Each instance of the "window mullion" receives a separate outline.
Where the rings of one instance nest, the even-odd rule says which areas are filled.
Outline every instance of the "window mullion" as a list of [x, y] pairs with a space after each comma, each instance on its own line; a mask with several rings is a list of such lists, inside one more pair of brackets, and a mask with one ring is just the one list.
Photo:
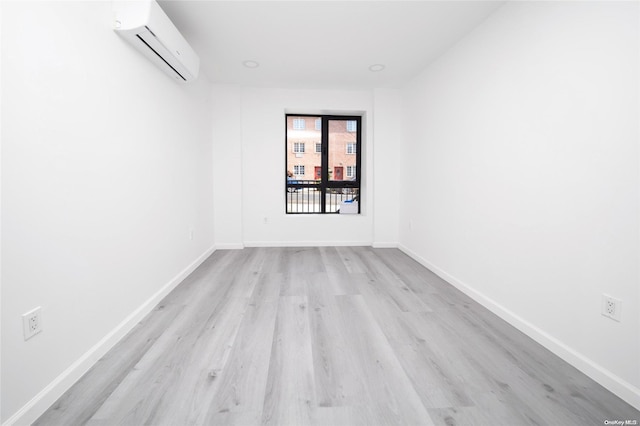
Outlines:
[[362, 185], [361, 176], [361, 163], [362, 141], [362, 121], [359, 116], [356, 120], [357, 127], [356, 138], [356, 164], [355, 168], [356, 180], [358, 187], [358, 214], [360, 214], [362, 205], [361, 200]]
[[321, 212], [324, 213], [326, 212], [326, 193], [328, 181], [328, 133], [328, 117], [322, 117], [321, 143], [322, 147], [321, 162], [321, 175], [320, 194], [320, 198]]

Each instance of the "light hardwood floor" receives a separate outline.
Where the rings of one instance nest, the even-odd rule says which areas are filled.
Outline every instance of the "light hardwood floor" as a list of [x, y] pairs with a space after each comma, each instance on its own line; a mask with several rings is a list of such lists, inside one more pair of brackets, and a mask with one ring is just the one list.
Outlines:
[[319, 248], [251, 248], [233, 251], [217, 251], [163, 301], [35, 423], [41, 425], [190, 425], [194, 424], [249, 425], [269, 424], [278, 425], [603, 425], [604, 420], [640, 420], [640, 413], [396, 249], [325, 247]]

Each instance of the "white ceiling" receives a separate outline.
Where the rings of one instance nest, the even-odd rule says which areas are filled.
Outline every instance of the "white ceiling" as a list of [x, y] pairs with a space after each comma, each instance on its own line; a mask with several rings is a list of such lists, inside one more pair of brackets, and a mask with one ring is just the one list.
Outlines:
[[[161, 0], [159, 3], [201, 58], [201, 69], [212, 82], [258, 86], [308, 88], [353, 88], [394, 87], [414, 76], [438, 56], [478, 25], [505, 1], [213, 1]], [[247, 60], [257, 61], [261, 66], [254, 69], [245, 68], [242, 63]], [[383, 64], [387, 67], [381, 72], [368, 71], [371, 64]]]

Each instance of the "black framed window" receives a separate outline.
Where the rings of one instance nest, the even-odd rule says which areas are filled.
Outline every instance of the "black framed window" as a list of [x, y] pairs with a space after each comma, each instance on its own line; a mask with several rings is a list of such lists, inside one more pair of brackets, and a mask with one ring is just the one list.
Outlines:
[[[302, 115], [286, 114], [285, 152], [286, 176], [285, 188], [286, 200], [285, 210], [287, 214], [313, 214], [360, 213], [361, 203], [361, 170], [362, 118], [358, 116], [320, 115]], [[314, 150], [303, 155], [305, 142], [314, 144]], [[313, 120], [315, 126], [311, 129], [303, 124], [307, 120]]]

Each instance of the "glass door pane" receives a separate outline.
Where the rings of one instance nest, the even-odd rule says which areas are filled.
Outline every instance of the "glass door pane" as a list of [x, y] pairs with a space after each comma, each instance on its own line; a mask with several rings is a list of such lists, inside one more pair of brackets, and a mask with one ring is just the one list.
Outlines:
[[355, 174], [353, 178], [347, 178], [346, 171], [350, 168], [355, 168], [356, 162], [357, 122], [349, 120], [339, 120], [331, 119], [328, 124], [328, 152], [329, 156], [328, 161], [328, 165], [329, 181], [334, 181], [355, 180]]
[[287, 116], [286, 176], [287, 182], [287, 213], [317, 213], [321, 212], [319, 185], [320, 179], [318, 172], [322, 165], [322, 147], [321, 142], [322, 118], [315, 116]]
[[357, 122], [353, 120], [343, 119], [328, 119], [328, 165], [327, 169], [329, 182], [325, 197], [326, 209], [327, 212], [336, 212], [340, 209], [341, 203], [353, 200], [358, 191], [354, 187], [356, 180], [355, 170], [357, 159]]

